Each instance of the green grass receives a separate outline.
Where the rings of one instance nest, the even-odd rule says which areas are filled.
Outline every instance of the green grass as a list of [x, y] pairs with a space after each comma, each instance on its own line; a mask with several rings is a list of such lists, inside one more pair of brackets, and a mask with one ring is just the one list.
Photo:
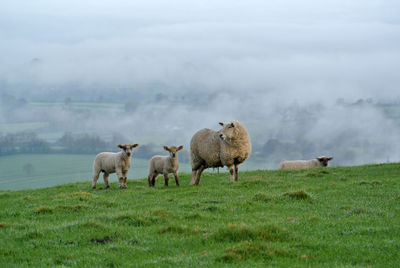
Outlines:
[[239, 182], [230, 183], [228, 174], [205, 173], [198, 188], [188, 186], [190, 175], [181, 173], [181, 187], [177, 187], [170, 181], [170, 187], [162, 187], [163, 180], [159, 177], [155, 188], [149, 188], [146, 180], [128, 180], [128, 190], [119, 190], [115, 181], [108, 190], [100, 183], [97, 190], [90, 190], [90, 181], [68, 184], [44, 189], [15, 191], [0, 191], [0, 267], [23, 266], [144, 267], [266, 267], [398, 267], [400, 263], [400, 164], [387, 164], [354, 167], [340, 167], [295, 171], [261, 171], [241, 172]]

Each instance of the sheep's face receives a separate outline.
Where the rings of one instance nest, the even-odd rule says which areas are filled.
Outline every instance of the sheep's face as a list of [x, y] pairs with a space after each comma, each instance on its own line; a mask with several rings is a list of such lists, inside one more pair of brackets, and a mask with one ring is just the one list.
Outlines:
[[322, 157], [318, 157], [317, 160], [320, 162], [321, 166], [325, 167], [329, 166], [328, 160], [329, 161], [333, 159], [333, 157], [329, 157], [321, 156]]
[[231, 122], [229, 123], [219, 123], [219, 124], [224, 127], [219, 131], [219, 137], [223, 140], [229, 143], [231, 143], [238, 135], [240, 130], [238, 129], [240, 128], [237, 122]]
[[184, 148], [183, 147], [182, 145], [178, 147], [173, 146], [169, 147], [168, 146], [164, 146], [164, 149], [169, 152], [169, 153], [172, 158], [176, 158], [178, 155], [178, 151]]
[[133, 148], [137, 147], [139, 145], [137, 144], [123, 144], [125, 145], [119, 144], [118, 147], [119, 149], [120, 147], [129, 158], [132, 154]]

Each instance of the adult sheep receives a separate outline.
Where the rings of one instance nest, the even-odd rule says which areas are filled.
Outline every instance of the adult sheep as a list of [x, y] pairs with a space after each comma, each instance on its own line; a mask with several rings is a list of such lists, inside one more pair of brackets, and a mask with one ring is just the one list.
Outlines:
[[190, 145], [190, 160], [192, 168], [192, 176], [190, 185], [198, 185], [203, 171], [207, 168], [213, 168], [227, 166], [230, 172], [230, 181], [238, 181], [238, 165], [244, 162], [249, 156], [251, 152], [251, 142], [246, 128], [239, 121], [232, 121], [228, 123], [219, 123], [223, 128], [218, 131], [207, 129], [200, 130], [192, 137]]
[[322, 156], [315, 159], [309, 160], [300, 160], [284, 161], [280, 164], [278, 169], [281, 170], [285, 170], [302, 169], [320, 167], [325, 167], [329, 166], [328, 160], [329, 161], [333, 159], [333, 157], [330, 157]]

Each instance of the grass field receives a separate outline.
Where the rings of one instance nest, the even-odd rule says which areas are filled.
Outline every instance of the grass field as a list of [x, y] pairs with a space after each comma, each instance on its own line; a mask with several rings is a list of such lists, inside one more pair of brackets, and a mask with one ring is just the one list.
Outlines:
[[100, 183], [97, 190], [91, 190], [88, 183], [73, 183], [44, 189], [15, 191], [0, 191], [0, 267], [21, 266], [139, 267], [266, 267], [400, 267], [400, 164], [386, 164], [354, 167], [338, 167], [296, 171], [261, 171], [241, 172], [239, 182], [231, 183], [227, 174], [205, 173], [199, 187], [189, 187], [190, 174], [181, 174], [181, 187], [177, 187], [172, 183], [167, 187], [162, 186], [163, 182], [159, 177], [155, 188], [148, 188], [146, 180], [128, 180], [128, 190], [119, 190], [115, 181], [108, 190]]

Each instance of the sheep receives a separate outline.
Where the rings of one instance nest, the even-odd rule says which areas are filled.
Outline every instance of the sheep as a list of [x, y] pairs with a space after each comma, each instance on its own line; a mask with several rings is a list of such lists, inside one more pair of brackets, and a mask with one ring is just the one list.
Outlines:
[[103, 177], [107, 189], [109, 186], [108, 178], [110, 173], [116, 173], [119, 179], [119, 188], [127, 188], [127, 174], [129, 167], [130, 169], [132, 154], [132, 149], [138, 146], [138, 144], [127, 144], [121, 145], [120, 143], [117, 147], [122, 149], [122, 151], [117, 153], [109, 152], [103, 152], [98, 154], [95, 158], [93, 165], [93, 175], [92, 188], [95, 189], [97, 180], [99, 176], [100, 172], [104, 172]]
[[157, 155], [152, 157], [149, 164], [149, 172], [148, 179], [149, 187], [155, 186], [155, 181], [156, 177], [160, 174], [164, 175], [165, 182], [165, 186], [168, 186], [168, 180], [169, 180], [168, 176], [169, 172], [174, 174], [175, 181], [177, 186], [179, 186], [179, 181], [177, 172], [179, 168], [178, 155], [178, 151], [184, 148], [181, 146], [177, 147], [173, 146], [169, 147], [164, 145], [164, 149], [169, 152], [169, 156], [161, 156]]
[[191, 140], [190, 147], [190, 160], [192, 168], [192, 176], [190, 185], [198, 185], [200, 181], [202, 173], [206, 168], [217, 168], [225, 166], [229, 168], [231, 181], [238, 181], [238, 165], [244, 162], [249, 157], [252, 148], [249, 135], [245, 127], [239, 121], [232, 121], [228, 123], [218, 123], [223, 127], [221, 130], [217, 131], [209, 129], [202, 129], [195, 133]]
[[280, 164], [278, 169], [280, 170], [297, 169], [302, 169], [320, 167], [325, 167], [329, 166], [328, 160], [329, 161], [333, 159], [333, 157], [330, 157], [322, 156], [315, 159], [309, 160], [302, 160], [284, 161]]

